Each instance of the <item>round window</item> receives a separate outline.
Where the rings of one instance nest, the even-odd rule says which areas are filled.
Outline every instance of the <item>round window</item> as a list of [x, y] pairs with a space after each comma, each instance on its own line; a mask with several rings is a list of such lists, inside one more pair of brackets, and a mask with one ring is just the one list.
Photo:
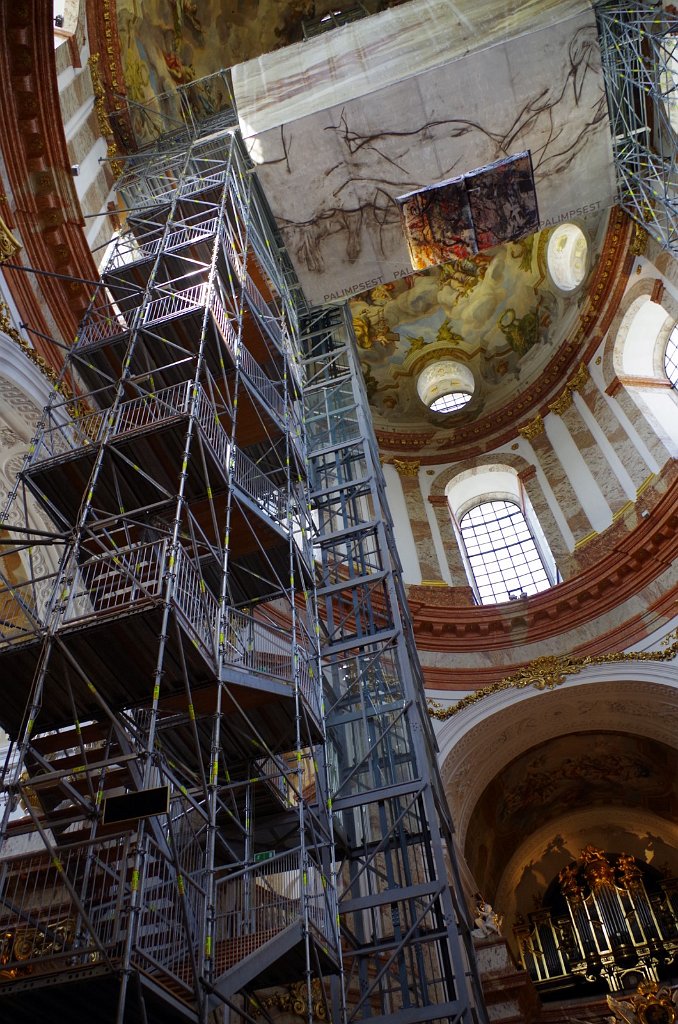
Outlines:
[[548, 242], [547, 255], [547, 260], [550, 276], [557, 287], [564, 291], [573, 291], [582, 283], [586, 275], [587, 269], [588, 244], [584, 232], [574, 223], [565, 223], [558, 226], [553, 232]]
[[417, 391], [422, 402], [434, 412], [446, 414], [456, 412], [463, 408], [472, 398], [475, 386], [473, 374], [467, 366], [454, 360], [439, 360], [428, 365], [419, 375], [417, 382]]

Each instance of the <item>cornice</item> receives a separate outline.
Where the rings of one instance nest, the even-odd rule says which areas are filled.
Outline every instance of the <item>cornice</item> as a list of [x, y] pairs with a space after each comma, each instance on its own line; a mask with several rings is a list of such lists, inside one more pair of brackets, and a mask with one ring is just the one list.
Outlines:
[[[23, 251], [14, 258], [17, 263], [73, 278], [97, 279], [98, 273], [85, 238], [78, 200], [73, 184], [59, 101], [51, 11], [50, 5], [17, 0], [11, 4], [0, 4], [0, 143], [11, 193], [4, 206], [5, 219], [20, 232]], [[40, 276], [36, 292], [26, 272], [2, 268], [22, 318], [32, 327], [48, 335], [52, 332], [39, 306], [44, 300], [60, 338], [69, 342], [75, 336], [76, 328], [88, 304], [90, 288], [76, 281]], [[49, 342], [34, 336], [36, 350], [56, 369], [61, 363], [61, 351]]]
[[385, 457], [409, 452], [420, 459], [422, 465], [431, 465], [460, 458], [471, 458], [511, 441], [518, 431], [528, 426], [538, 415], [544, 417], [549, 411], [549, 403], [555, 400], [564, 378], [573, 371], [577, 363], [586, 363], [592, 357], [610, 325], [627, 285], [634, 261], [628, 246], [633, 236], [633, 223], [624, 211], [617, 207], [611, 211], [604, 244], [577, 327], [563, 342], [538, 379], [512, 403], [492, 412], [480, 419], [456, 428], [451, 442], [431, 455], [420, 452], [431, 441], [432, 433], [376, 431], [377, 441]]
[[597, 655], [588, 654], [580, 656], [572, 654], [541, 656], [494, 683], [476, 690], [453, 705], [443, 706], [435, 700], [429, 701], [428, 708], [431, 717], [444, 721], [471, 705], [493, 694], [509, 689], [524, 689], [530, 687], [540, 691], [552, 690], [564, 683], [569, 676], [578, 674], [587, 668], [605, 664], [615, 664], [648, 661], [657, 663], [673, 661], [678, 653], [678, 629], [666, 639], [659, 650], [647, 652], [609, 652]]

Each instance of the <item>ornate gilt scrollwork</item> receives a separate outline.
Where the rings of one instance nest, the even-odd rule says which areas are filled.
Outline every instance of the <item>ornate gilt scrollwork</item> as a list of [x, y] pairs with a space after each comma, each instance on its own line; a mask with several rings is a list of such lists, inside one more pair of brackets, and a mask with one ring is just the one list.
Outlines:
[[677, 1016], [675, 1000], [677, 991], [654, 981], [643, 981], [638, 986], [637, 991], [633, 996], [617, 999], [608, 994], [607, 999], [608, 1005], [614, 1016], [609, 1019], [628, 1024], [674, 1024]]
[[421, 465], [420, 460], [402, 460], [394, 458], [392, 463], [396, 469], [399, 475], [409, 477], [417, 477]]
[[0, 216], [0, 264], [5, 262], [13, 257], [22, 247], [20, 242], [13, 235], [3, 219]]
[[296, 982], [278, 989], [275, 993], [256, 1002], [252, 1001], [252, 1007], [256, 1016], [261, 1016], [263, 1011], [275, 1010], [296, 1015], [302, 1020], [307, 1020], [311, 1009], [313, 1018], [322, 1021], [327, 1020], [327, 1011], [321, 984], [318, 979], [313, 979], [311, 983], [311, 1008], [309, 1005], [307, 985], [305, 981]]
[[[60, 954], [68, 950], [73, 946], [75, 937], [75, 921], [71, 918], [66, 918], [34, 927], [25, 927], [5, 930], [0, 936], [0, 976], [11, 977], [31, 970], [31, 962], [37, 959], [47, 957], [51, 954]], [[8, 969], [7, 964], [17, 965]]]
[[540, 414], [537, 414], [530, 422], [523, 427], [519, 428], [518, 433], [527, 440], [531, 441], [544, 432], [544, 427], [543, 420]]

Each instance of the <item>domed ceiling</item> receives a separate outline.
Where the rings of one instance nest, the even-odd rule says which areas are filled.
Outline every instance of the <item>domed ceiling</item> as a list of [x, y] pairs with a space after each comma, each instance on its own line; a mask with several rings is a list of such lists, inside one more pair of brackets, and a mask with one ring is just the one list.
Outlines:
[[[579, 287], [568, 292], [555, 286], [547, 265], [547, 251], [552, 225], [530, 237], [390, 281], [354, 297], [350, 305], [378, 441], [385, 457], [409, 455], [427, 464], [468, 456], [504, 443], [561, 389], [565, 381], [574, 374], [596, 320], [587, 300], [593, 290], [600, 294], [598, 271], [601, 253], [607, 249], [605, 291], [619, 268], [621, 213], [606, 210], [584, 218], [571, 214], [583, 229], [588, 246], [585, 277]], [[114, 19], [99, 27], [99, 35], [112, 39], [114, 56], [104, 69], [109, 89], [116, 91], [114, 64], [118, 65], [117, 80], [131, 102], [127, 138], [142, 144], [152, 140], [159, 126], [138, 104], [176, 115], [176, 87], [195, 82], [190, 103], [203, 104], [205, 114], [229, 103], [225, 80], [200, 83], [201, 77], [300, 39], [303, 21], [338, 8], [331, 0], [116, 0]], [[473, 396], [463, 408], [447, 414], [433, 412], [420, 400], [416, 387], [421, 372], [443, 358], [473, 375]], [[120, 146], [125, 149], [123, 105], [118, 95], [116, 123]], [[369, 5], [375, 9], [398, 5], [403, 0], [375, 0]], [[92, 24], [107, 16], [98, 7]]]
[[[505, 244], [471, 258], [458, 259], [375, 288], [353, 299], [350, 304], [364, 378], [382, 450], [441, 456], [458, 445], [459, 435], [468, 439], [473, 424], [482, 424], [482, 436], [491, 435], [498, 410], [514, 410], [514, 418], [520, 419], [522, 409], [531, 404], [535, 382], [546, 372], [564, 340], [576, 330], [605, 240], [608, 211], [581, 220], [588, 245], [586, 272], [581, 285], [568, 293], [555, 286], [546, 261], [550, 228], [519, 241]], [[452, 413], [435, 413], [426, 407], [417, 393], [417, 380], [424, 369], [437, 361], [455, 359], [470, 368], [475, 382], [473, 396], [464, 408]]]

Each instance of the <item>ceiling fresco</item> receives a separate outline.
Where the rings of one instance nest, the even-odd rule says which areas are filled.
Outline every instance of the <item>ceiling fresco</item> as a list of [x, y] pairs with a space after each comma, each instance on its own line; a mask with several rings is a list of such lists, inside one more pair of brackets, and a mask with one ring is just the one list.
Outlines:
[[[576, 293], [568, 295], [553, 286], [545, 261], [550, 228], [517, 242], [507, 243], [473, 257], [456, 258], [444, 264], [373, 288], [354, 298], [350, 304], [364, 378], [382, 448], [388, 446], [388, 432], [396, 436], [404, 431], [421, 433], [418, 454], [442, 451], [454, 440], [455, 429], [514, 401], [525, 392], [546, 368], [562, 340], [574, 328], [585, 299], [587, 279]], [[423, 368], [442, 358], [458, 359], [471, 369], [476, 384], [472, 400], [460, 411], [449, 415], [431, 412], [420, 400], [415, 384]], [[607, 215], [603, 213], [582, 221], [589, 245], [589, 268], [594, 267], [604, 243]]]
[[[212, 73], [302, 39], [302, 20], [322, 16], [337, 5], [330, 0], [116, 0], [118, 39], [127, 97], [132, 103], [157, 108], [157, 96], [164, 95], [159, 107], [168, 113], [175, 113], [177, 108], [172, 102], [177, 86], [189, 84]], [[191, 94], [191, 102], [202, 108], [203, 113], [218, 110], [230, 102], [225, 86], [213, 82], [200, 84]], [[133, 109], [134, 131], [138, 144], [142, 145], [156, 138], [157, 127], [153, 119]]]
[[603, 732], [587, 733], [583, 732], [553, 739], [529, 750], [514, 760], [485, 789], [475, 809], [469, 825], [465, 854], [474, 876], [484, 892], [494, 893], [503, 870], [514, 852], [532, 833], [552, 821], [556, 827], [559, 819], [580, 809], [621, 805], [674, 821], [678, 812], [678, 751], [658, 741], [622, 733]]

